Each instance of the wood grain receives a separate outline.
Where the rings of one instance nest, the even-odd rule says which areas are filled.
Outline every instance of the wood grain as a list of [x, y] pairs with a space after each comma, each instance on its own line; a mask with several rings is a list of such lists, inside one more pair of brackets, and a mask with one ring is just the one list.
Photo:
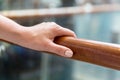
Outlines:
[[89, 62], [90, 63], [95, 64], [106, 67], [114, 69], [120, 70], [120, 46], [118, 45], [113, 44], [109, 43], [106, 43], [94, 41], [81, 39], [77, 39], [70, 37], [62, 37], [58, 38], [54, 41], [58, 44], [66, 46], [72, 49], [74, 53], [74, 54], [72, 58], [73, 59], [81, 61]]

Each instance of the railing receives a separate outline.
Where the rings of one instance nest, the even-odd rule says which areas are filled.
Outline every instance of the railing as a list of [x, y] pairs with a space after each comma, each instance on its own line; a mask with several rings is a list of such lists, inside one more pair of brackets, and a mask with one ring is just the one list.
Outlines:
[[[66, 46], [72, 49], [74, 53], [74, 56], [71, 58], [74, 59], [91, 63], [107, 67], [115, 69], [120, 70], [120, 46], [116, 45], [118, 46], [109, 43], [105, 43], [93, 41], [85, 40], [81, 39], [77, 39], [69, 37], [60, 37], [62, 38], [58, 38], [54, 41], [58, 44]], [[16, 20], [16, 19], [33, 18], [39, 17], [52, 16], [60, 16], [71, 15], [84, 13], [88, 13], [107, 12], [120, 11], [120, 5], [103, 5], [99, 6], [95, 6], [90, 8], [92, 9], [88, 11], [87, 8], [83, 7], [72, 7], [66, 8], [50, 9], [34, 10], [26, 10], [10, 11], [1, 12], [1, 14], [2, 14], [12, 19]]]
[[110, 44], [111, 43], [106, 43], [95, 41], [90, 40], [78, 39], [73, 38], [69, 37], [63, 37], [56, 39], [55, 43], [56, 42], [58, 44], [66, 46], [73, 50], [74, 54], [75, 55], [71, 58], [74, 59], [87, 62], [103, 66], [111, 68], [120, 70], [120, 45]]

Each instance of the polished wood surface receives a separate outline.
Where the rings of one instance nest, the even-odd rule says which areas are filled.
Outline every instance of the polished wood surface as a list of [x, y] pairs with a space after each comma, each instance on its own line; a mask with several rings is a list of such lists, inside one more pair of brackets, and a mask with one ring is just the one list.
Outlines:
[[103, 66], [114, 69], [120, 70], [120, 46], [118, 45], [113, 44], [109, 43], [97, 42], [98, 41], [87, 40], [81, 39], [77, 39], [70, 37], [62, 37], [58, 38], [54, 41], [58, 44], [66, 46], [72, 49], [74, 53], [73, 57], [71, 58], [73, 59], [81, 61], [83, 61], [98, 65]]

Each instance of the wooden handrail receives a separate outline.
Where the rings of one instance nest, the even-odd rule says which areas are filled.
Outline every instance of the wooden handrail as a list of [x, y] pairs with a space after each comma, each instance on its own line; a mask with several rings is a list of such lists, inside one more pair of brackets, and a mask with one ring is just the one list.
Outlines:
[[[107, 43], [96, 41], [82, 39], [78, 39], [71, 37], [59, 37], [57, 38], [56, 38], [54, 42], [60, 45], [66, 46], [67, 47], [71, 49], [74, 53], [73, 57], [70, 59], [79, 60], [77, 61], [82, 61], [98, 65], [114, 69], [119, 70], [120, 70], [120, 45], [113, 44], [109, 43]], [[2, 40], [0, 40], [1, 41], [7, 42], [10, 43], [10, 42]], [[53, 54], [55, 53], [51, 53], [49, 52], [47, 53]]]
[[81, 61], [83, 61], [94, 64], [107, 67], [114, 69], [120, 70], [120, 45], [113, 44], [109, 43], [105, 43], [96, 41], [88, 40], [81, 39], [77, 39], [70, 37], [62, 37], [58, 38], [54, 41], [58, 44], [68, 47], [73, 50], [74, 54], [72, 58], [73, 59]]

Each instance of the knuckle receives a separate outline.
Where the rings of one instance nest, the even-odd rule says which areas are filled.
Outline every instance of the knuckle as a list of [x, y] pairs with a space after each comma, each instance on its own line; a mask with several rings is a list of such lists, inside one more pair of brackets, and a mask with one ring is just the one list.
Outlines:
[[55, 25], [51, 27], [51, 30], [56, 32], [57, 31], [61, 30], [61, 27], [57, 25]]
[[60, 46], [56, 49], [58, 53], [63, 54], [64, 54], [65, 50], [66, 52], [66, 47], [59, 45], [57, 46]]
[[49, 50], [50, 48], [50, 44], [49, 43], [45, 43], [44, 46], [44, 47], [45, 50]]
[[71, 31], [72, 34], [75, 34], [75, 32]]
[[73, 35], [75, 35], [75, 32], [69, 29], [66, 29], [66, 31], [67, 31]]
[[63, 28], [59, 26], [55, 26], [55, 30], [58, 31], [59, 31]]
[[60, 55], [61, 55], [65, 52], [64, 51], [63, 49], [59, 47], [59, 48], [54, 49], [54, 53], [55, 52]]
[[62, 49], [58, 49], [57, 52], [62, 55], [64, 52]]
[[58, 54], [62, 54], [63, 52], [63, 48], [51, 42], [49, 43], [48, 44], [50, 50], [51, 48], [51, 51], [57, 53]]
[[57, 24], [54, 22], [49, 22], [52, 24]]
[[57, 24], [54, 22], [50, 22], [48, 23], [52, 26], [56, 26]]
[[73, 32], [71, 32], [74, 37], [76, 37], [76, 33], [72, 31]]
[[47, 42], [46, 44], [46, 48], [53, 48], [53, 42], [49, 41], [51, 42]]
[[46, 24], [46, 22], [42, 22], [41, 24]]
[[52, 47], [52, 42], [47, 42], [46, 44], [47, 46]]

